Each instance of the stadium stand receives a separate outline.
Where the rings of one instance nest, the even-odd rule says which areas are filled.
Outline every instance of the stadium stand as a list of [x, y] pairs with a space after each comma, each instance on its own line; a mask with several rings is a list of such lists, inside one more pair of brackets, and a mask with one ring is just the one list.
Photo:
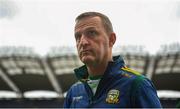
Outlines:
[[158, 91], [158, 96], [159, 96], [164, 107], [169, 107], [167, 108], [174, 107], [180, 100], [180, 89], [179, 85], [180, 81], [180, 45], [178, 44], [172, 44], [168, 46], [166, 45], [164, 45], [156, 56], [155, 58], [153, 72], [152, 71], [152, 76], [151, 78]]
[[[180, 81], [180, 51], [179, 53], [169, 54], [157, 55], [156, 60], [155, 58], [154, 69], [152, 76], [152, 80], [158, 91], [158, 94], [161, 99], [163, 106], [168, 107], [172, 107], [172, 105], [177, 104], [180, 98], [180, 89], [179, 85]], [[170, 102], [171, 102], [173, 103], [170, 104]], [[169, 104], [167, 105], [168, 102]]]
[[[71, 85], [75, 83], [76, 81], [77, 83], [77, 80], [74, 74], [73, 73], [73, 69], [77, 67], [82, 65], [82, 64], [76, 54], [75, 49], [74, 49], [71, 47], [67, 48], [63, 47], [57, 48], [56, 46], [55, 48], [51, 48], [51, 50], [48, 55], [47, 58], [47, 62], [52, 71], [55, 75], [57, 77], [58, 83], [59, 83], [63, 94], [65, 94]], [[67, 81], [68, 79], [68, 83]]]
[[156, 58], [154, 72], [152, 78], [153, 81], [157, 88], [158, 89], [168, 90], [168, 89], [180, 91], [180, 87], [177, 87], [180, 82], [180, 62], [179, 64], [180, 58], [180, 53], [175, 53], [177, 54], [169, 54], [161, 56], [157, 56]]
[[[34, 52], [32, 48], [22, 47], [0, 47], [0, 108], [49, 108], [58, 108], [63, 106], [63, 102], [67, 91], [71, 85], [78, 81], [73, 73], [73, 69], [82, 65], [83, 65], [79, 59], [77, 55], [75, 47], [54, 47], [50, 49], [46, 56], [40, 56]], [[176, 47], [172, 46], [168, 49], [168, 46], [165, 46], [163, 50], [154, 55], [150, 55], [145, 51], [143, 46], [127, 46], [117, 47], [113, 49], [114, 56], [120, 54], [125, 60], [126, 65], [131, 68], [141, 73], [151, 79], [158, 91], [158, 95], [160, 98], [162, 104], [165, 108], [169, 107], [173, 108], [177, 105], [180, 100], [180, 87], [178, 87], [180, 80], [180, 47]], [[168, 50], [173, 49], [173, 51]], [[178, 48], [176, 50], [173, 48]]]
[[77, 82], [77, 80], [74, 74], [73, 73], [73, 69], [78, 66], [76, 59], [77, 59], [77, 56], [73, 55], [75, 56], [68, 55], [66, 56], [52, 57], [48, 57], [48, 62], [50, 67], [54, 73], [57, 78], [57, 79], [60, 84], [62, 91], [62, 93], [65, 93], [73, 83]]
[[[6, 98], [10, 97], [14, 98], [12, 97], [17, 97], [15, 91], [13, 91], [13, 89], [8, 85], [11, 83], [14, 84], [11, 82], [10, 82], [9, 77], [8, 79], [7, 75], [4, 74], [2, 69], [0, 69], [0, 87], [1, 85], [0, 90], [0, 99], [8, 97]], [[4, 95], [6, 94], [7, 92], [9, 96]]]
[[[43, 101], [47, 99], [61, 99], [62, 95], [58, 89], [59, 88], [55, 87], [52, 77], [51, 72], [48, 72], [46, 64], [44, 64], [44, 60], [43, 58], [39, 58], [39, 56], [32, 52], [27, 53], [21, 52], [18, 51], [23, 51], [27, 52], [29, 50], [27, 49], [25, 50], [21, 48], [16, 48], [17, 51], [16, 52], [12, 52], [12, 54], [1, 54], [0, 59], [0, 64], [2, 71], [1, 73], [7, 76], [8, 77], [10, 82], [8, 82], [9, 86], [12, 86], [13, 91], [16, 92], [17, 95], [19, 95], [19, 99], [10, 99], [9, 100], [5, 102], [1, 102], [1, 103], [13, 102], [15, 105], [0, 105], [3, 106], [26, 107], [30, 104], [27, 103], [33, 103], [31, 102], [26, 102], [33, 99], [33, 101], [39, 100]], [[45, 92], [43, 95], [37, 94], [38, 91]], [[21, 101], [19, 105], [16, 105], [16, 103], [18, 104], [19, 100]], [[35, 91], [36, 93], [36, 95], [34, 97], [33, 94]], [[8, 47], [8, 52], [12, 50], [11, 48], [9, 49]], [[5, 84], [4, 87], [5, 89]]]
[[[40, 59], [32, 57], [28, 57], [24, 56], [23, 57], [19, 56], [15, 56], [11, 57], [2, 57], [1, 61], [1, 65], [4, 70], [4, 71], [13, 82], [16, 83], [17, 87], [23, 92], [31, 90], [38, 90], [40, 89], [53, 90], [53, 88], [50, 84], [43, 68], [42, 69], [42, 64], [40, 64]], [[36, 84], [36, 85], [34, 84], [35, 82]]]

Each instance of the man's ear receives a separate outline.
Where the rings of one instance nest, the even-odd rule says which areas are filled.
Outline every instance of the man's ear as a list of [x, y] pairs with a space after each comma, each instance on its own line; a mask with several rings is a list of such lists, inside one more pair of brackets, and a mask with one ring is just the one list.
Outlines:
[[110, 32], [109, 42], [109, 46], [112, 47], [113, 47], [114, 44], [116, 40], [116, 35], [113, 31], [111, 34]]

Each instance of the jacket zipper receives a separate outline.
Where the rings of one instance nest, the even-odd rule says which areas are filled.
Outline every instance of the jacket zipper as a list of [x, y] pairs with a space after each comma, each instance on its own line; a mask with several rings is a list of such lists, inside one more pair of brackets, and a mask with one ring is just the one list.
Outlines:
[[85, 88], [88, 94], [89, 100], [89, 106], [87, 107], [91, 107], [93, 103], [93, 93], [90, 87], [87, 83], [88, 82], [84, 82]]

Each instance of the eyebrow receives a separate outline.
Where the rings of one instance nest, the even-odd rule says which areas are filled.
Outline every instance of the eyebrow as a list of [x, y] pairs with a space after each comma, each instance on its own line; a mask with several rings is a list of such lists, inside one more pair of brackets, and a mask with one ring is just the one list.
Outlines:
[[94, 27], [89, 27], [84, 30], [86, 30], [97, 29]]
[[[94, 30], [92, 29], [96, 30], [96, 28], [94, 27], [88, 27], [83, 30], [83, 31]], [[75, 35], [83, 32], [79, 31], [77, 31], [76, 33], [75, 31]]]

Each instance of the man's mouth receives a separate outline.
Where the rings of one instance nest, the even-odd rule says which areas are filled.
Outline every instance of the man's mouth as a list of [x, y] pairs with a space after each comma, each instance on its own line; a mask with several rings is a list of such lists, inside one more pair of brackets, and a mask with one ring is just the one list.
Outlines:
[[89, 54], [91, 51], [89, 50], [82, 50], [80, 53], [80, 54], [85, 55]]
[[90, 52], [90, 50], [83, 50], [82, 53]]

